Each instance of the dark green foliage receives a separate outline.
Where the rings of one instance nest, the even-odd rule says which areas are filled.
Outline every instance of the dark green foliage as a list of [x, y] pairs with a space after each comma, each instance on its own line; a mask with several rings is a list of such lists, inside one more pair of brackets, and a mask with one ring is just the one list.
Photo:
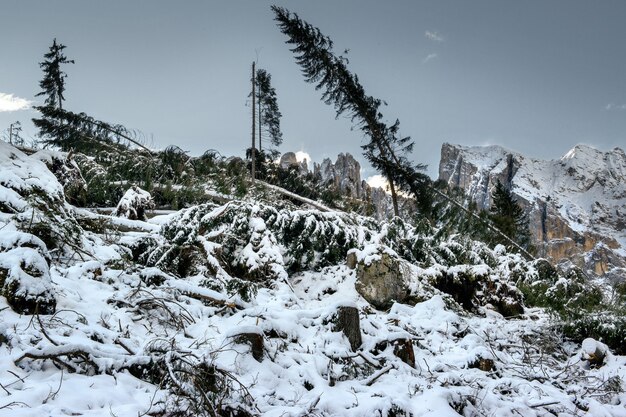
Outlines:
[[595, 311], [590, 312], [584, 311], [578, 314], [574, 314], [566, 319], [563, 324], [563, 331], [564, 335], [578, 342], [590, 337], [601, 341], [610, 347], [616, 355], [626, 355], [626, 309], [623, 305], [620, 307], [616, 306], [612, 309], [603, 309], [599, 308]]
[[414, 146], [409, 137], [404, 137], [399, 133], [400, 125], [398, 120], [391, 124], [386, 123], [381, 112], [384, 101], [367, 95], [356, 74], [351, 73], [347, 68], [348, 60], [342, 56], [336, 56], [333, 51], [333, 41], [324, 35], [319, 30], [282, 7], [272, 6], [278, 24], [282, 32], [288, 36], [288, 43], [294, 45], [292, 50], [307, 82], [315, 84], [317, 89], [322, 91], [322, 99], [326, 104], [334, 106], [337, 116], [347, 115], [369, 140], [368, 144], [363, 145], [364, 155], [373, 166], [386, 177], [390, 184], [394, 205], [395, 214], [399, 215], [395, 188], [395, 184], [414, 195], [420, 208], [426, 213], [430, 213], [430, 194], [428, 190], [429, 178], [419, 171], [425, 169], [424, 165], [414, 165], [407, 159]]
[[57, 44], [56, 37], [48, 52], [44, 56], [44, 60], [39, 64], [44, 73], [44, 77], [39, 84], [42, 90], [35, 96], [46, 96], [44, 105], [56, 108], [62, 109], [62, 103], [65, 99], [64, 95], [65, 89], [65, 80], [67, 76], [61, 69], [61, 64], [73, 64], [75, 60], [68, 60], [63, 51], [67, 46], [60, 44]]
[[[530, 238], [529, 221], [527, 216], [523, 209], [515, 200], [511, 191], [499, 181], [498, 181], [492, 195], [492, 203], [489, 217], [495, 227], [526, 250], [530, 250]], [[498, 234], [493, 233], [490, 239], [493, 244], [502, 244], [513, 250], [516, 248]]]
[[75, 113], [49, 105], [35, 106], [34, 108], [41, 113], [41, 118], [32, 120], [34, 124], [39, 130], [39, 136], [45, 144], [55, 146], [65, 151], [73, 150], [93, 155], [102, 152], [121, 154], [129, 150], [126, 145], [128, 138], [134, 134], [123, 126], [110, 124], [96, 119], [84, 113]]
[[622, 354], [626, 353], [625, 343], [626, 331], [626, 305], [623, 299], [619, 298], [607, 300], [599, 286], [588, 279], [579, 268], [573, 267], [565, 271], [560, 271], [549, 264], [546, 260], [541, 259], [534, 262], [534, 271], [523, 276], [517, 283], [518, 288], [523, 292], [527, 305], [545, 307], [556, 314], [560, 322], [564, 335], [578, 342], [588, 337], [592, 337], [602, 341], [617, 353]]
[[259, 134], [259, 150], [262, 152], [263, 148], [262, 144], [264, 135], [268, 140], [270, 146], [264, 147], [269, 151], [273, 147], [279, 146], [282, 142], [282, 133], [280, 129], [280, 119], [282, 115], [279, 110], [275, 88], [271, 84], [271, 75], [266, 70], [258, 68], [256, 72], [256, 97], [258, 108], [252, 111], [258, 111]]

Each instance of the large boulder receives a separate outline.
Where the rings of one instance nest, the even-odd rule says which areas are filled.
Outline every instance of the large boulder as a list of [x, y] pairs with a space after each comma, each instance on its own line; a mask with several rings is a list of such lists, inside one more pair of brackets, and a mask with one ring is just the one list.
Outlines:
[[356, 284], [356, 289], [370, 304], [379, 309], [384, 309], [388, 308], [395, 302], [404, 302], [410, 297], [410, 292], [407, 281], [410, 270], [403, 260], [400, 260], [392, 251], [381, 248], [366, 248], [363, 252], [357, 253], [356, 272], [357, 279]]

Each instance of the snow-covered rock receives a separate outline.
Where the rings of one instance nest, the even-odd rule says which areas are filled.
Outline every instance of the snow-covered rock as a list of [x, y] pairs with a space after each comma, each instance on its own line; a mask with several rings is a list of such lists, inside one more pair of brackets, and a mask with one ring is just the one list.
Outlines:
[[376, 245], [369, 245], [357, 254], [356, 273], [357, 278], [356, 285], [356, 290], [371, 304], [377, 308], [381, 309], [385, 309], [389, 307], [395, 302], [403, 303], [409, 298], [410, 294], [409, 285], [411, 269], [406, 263], [399, 259], [393, 251], [385, 250]]

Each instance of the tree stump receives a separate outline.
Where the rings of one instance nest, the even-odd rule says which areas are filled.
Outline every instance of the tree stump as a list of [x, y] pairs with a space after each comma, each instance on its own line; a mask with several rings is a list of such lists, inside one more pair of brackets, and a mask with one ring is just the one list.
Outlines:
[[229, 335], [236, 343], [242, 344], [246, 344], [250, 346], [253, 358], [259, 362], [262, 361], [264, 354], [264, 336], [262, 330], [255, 326], [245, 326], [237, 329]]
[[393, 345], [393, 354], [405, 363], [414, 368], [415, 366], [415, 356], [413, 346], [413, 342], [411, 338], [399, 335], [392, 335], [391, 337], [378, 343], [374, 349], [379, 352], [384, 351], [389, 345]]
[[359, 312], [357, 308], [353, 306], [339, 306], [336, 319], [334, 324], [337, 331], [342, 331], [347, 338], [353, 351], [356, 351], [362, 343], [360, 328]]
[[583, 359], [587, 361], [590, 367], [598, 368], [602, 366], [607, 353], [607, 347], [603, 343], [599, 342], [592, 338], [588, 338], [582, 341], [582, 355]]
[[408, 339], [398, 339], [393, 341], [394, 349], [394, 355], [400, 359], [405, 363], [414, 368], [415, 366], [415, 357], [412, 340]]

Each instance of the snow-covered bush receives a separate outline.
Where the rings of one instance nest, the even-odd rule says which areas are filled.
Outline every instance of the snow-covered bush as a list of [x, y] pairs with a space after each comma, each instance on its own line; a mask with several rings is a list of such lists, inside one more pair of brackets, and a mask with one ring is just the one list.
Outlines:
[[44, 255], [47, 254], [44, 243], [34, 236], [19, 232], [7, 232], [0, 239], [0, 294], [5, 297], [13, 310], [20, 314], [53, 314], [56, 307], [56, 301], [51, 287], [49, 267]]
[[532, 263], [528, 273], [521, 276], [517, 280], [517, 285], [523, 293], [527, 305], [546, 307], [558, 315], [564, 334], [576, 341], [581, 341], [587, 337], [591, 337], [601, 340], [619, 353], [626, 353], [626, 305], [623, 298], [616, 295], [616, 299], [609, 299], [598, 284], [589, 280], [579, 268], [571, 266], [565, 271], [559, 270], [542, 258]]
[[4, 142], [0, 142], [0, 218], [5, 224], [5, 231], [16, 229], [35, 235], [44, 242], [48, 250], [76, 246], [80, 239], [81, 231], [73, 215], [72, 209], [65, 200], [63, 187], [48, 169], [45, 164], [36, 158], [27, 156], [22, 152]]
[[402, 262], [413, 265], [410, 281], [421, 284], [410, 284], [412, 300], [420, 300], [433, 295], [435, 288], [448, 293], [466, 309], [475, 310], [482, 306], [491, 306], [508, 317], [523, 313], [520, 293], [509, 279], [510, 269], [525, 262], [520, 256], [492, 251], [482, 244], [456, 235], [441, 241], [398, 219], [388, 223], [379, 223], [370, 218], [345, 213], [282, 209], [270, 205], [233, 202], [223, 206], [207, 205], [197, 206], [184, 211], [162, 228], [161, 238], [151, 238], [134, 243], [134, 258], [149, 266], [155, 266], [179, 276], [203, 274], [207, 277], [205, 284], [213, 288], [246, 288], [240, 293], [243, 297], [255, 290], [244, 282], [253, 282], [265, 285], [277, 279], [284, 279], [288, 274], [309, 270], [318, 271], [326, 267], [343, 264], [350, 249], [361, 249], [370, 244], [382, 245], [398, 255]]
[[146, 221], [146, 212], [154, 208], [154, 203], [151, 194], [135, 185], [128, 189], [117, 205], [115, 212], [115, 215], [119, 217], [124, 217], [133, 220], [139, 220]]
[[81, 173], [80, 169], [70, 153], [57, 152], [49, 150], [41, 150], [33, 154], [33, 158], [37, 159], [45, 163], [49, 170], [52, 172], [63, 187], [66, 200], [71, 204], [81, 206], [85, 204], [87, 195], [87, 184]]

